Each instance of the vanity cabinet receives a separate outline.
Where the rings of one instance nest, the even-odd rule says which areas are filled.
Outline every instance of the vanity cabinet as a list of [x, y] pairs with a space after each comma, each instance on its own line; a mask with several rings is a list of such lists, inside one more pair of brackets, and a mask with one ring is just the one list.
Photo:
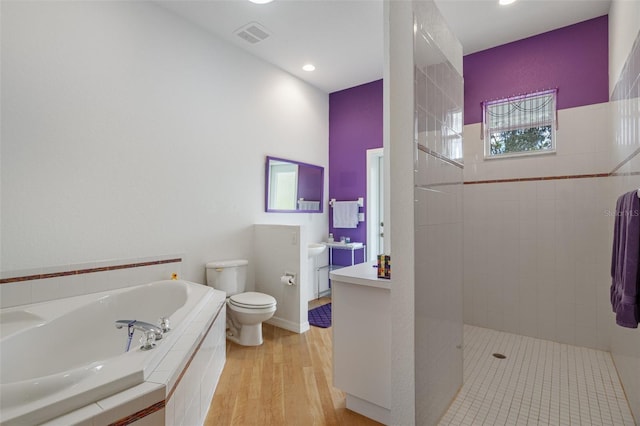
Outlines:
[[334, 386], [346, 392], [346, 408], [385, 424], [389, 424], [390, 418], [391, 388], [391, 349], [390, 280], [377, 278], [377, 268], [366, 262], [357, 265], [343, 268], [331, 272], [332, 288], [333, 374]]

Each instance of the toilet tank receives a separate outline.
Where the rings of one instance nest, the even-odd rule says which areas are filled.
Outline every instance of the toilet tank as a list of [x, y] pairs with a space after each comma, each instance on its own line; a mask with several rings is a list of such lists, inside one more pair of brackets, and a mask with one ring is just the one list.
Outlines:
[[243, 259], [234, 260], [214, 261], [206, 264], [206, 271], [207, 285], [219, 290], [226, 292], [227, 296], [231, 296], [245, 291], [248, 261]]

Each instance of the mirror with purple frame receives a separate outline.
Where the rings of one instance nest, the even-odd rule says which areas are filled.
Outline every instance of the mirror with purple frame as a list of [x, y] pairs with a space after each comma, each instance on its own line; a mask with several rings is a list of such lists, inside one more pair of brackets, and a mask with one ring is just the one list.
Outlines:
[[323, 211], [324, 168], [320, 166], [279, 158], [267, 156], [266, 160], [265, 177], [265, 212], [309, 213], [322, 213]]

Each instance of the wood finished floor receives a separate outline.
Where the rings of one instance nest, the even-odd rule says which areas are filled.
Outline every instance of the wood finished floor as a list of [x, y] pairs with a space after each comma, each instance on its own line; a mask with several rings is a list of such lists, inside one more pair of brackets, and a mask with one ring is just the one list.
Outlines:
[[[266, 324], [263, 324], [263, 345], [256, 347], [243, 347], [228, 341], [226, 363], [210, 406], [204, 426], [223, 425], [289, 425], [293, 426], [320, 425], [380, 425], [380, 424], [345, 408], [345, 394], [332, 386], [332, 343], [331, 328], [324, 329], [312, 326], [308, 333], [298, 334]], [[310, 308], [330, 302], [327, 297], [310, 303]]]

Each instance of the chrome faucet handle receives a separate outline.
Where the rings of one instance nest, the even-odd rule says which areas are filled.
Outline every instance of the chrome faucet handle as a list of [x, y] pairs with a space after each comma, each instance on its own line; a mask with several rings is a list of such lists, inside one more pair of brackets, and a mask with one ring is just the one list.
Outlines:
[[170, 323], [170, 321], [168, 317], [160, 317], [159, 322], [160, 329], [161, 329], [163, 333], [165, 333], [171, 330]]
[[148, 350], [153, 348], [155, 345], [156, 337], [156, 333], [152, 330], [148, 330], [143, 333], [143, 334], [139, 341], [140, 341], [141, 344], [140, 349], [144, 350]]

